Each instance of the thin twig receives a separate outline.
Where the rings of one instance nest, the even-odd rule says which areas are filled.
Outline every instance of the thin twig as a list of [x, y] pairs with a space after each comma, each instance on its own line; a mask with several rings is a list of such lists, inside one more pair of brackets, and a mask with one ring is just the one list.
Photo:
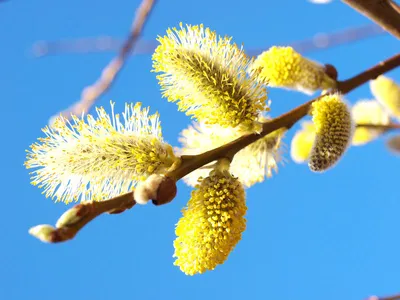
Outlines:
[[400, 39], [400, 15], [398, 6], [393, 2], [389, 0], [341, 0], [362, 14], [366, 16], [372, 20], [394, 36]]
[[54, 116], [50, 120], [50, 125], [60, 114], [66, 118], [70, 118], [71, 114], [76, 115], [80, 115], [88, 111], [98, 98], [109, 89], [124, 65], [126, 60], [136, 43], [153, 8], [156, 1], [154, 0], [143, 0], [136, 12], [131, 28], [130, 34], [121, 48], [118, 56], [111, 61], [103, 70], [100, 78], [92, 85], [85, 88], [82, 92], [80, 100], [67, 109]]
[[391, 123], [386, 125], [370, 124], [359, 124], [355, 125], [358, 127], [362, 127], [372, 129], [376, 129], [380, 130], [387, 131], [398, 129], [400, 129], [400, 124], [398, 123]]
[[[380, 35], [387, 33], [378, 26], [379, 25], [373, 24], [362, 25], [364, 26], [353, 27], [342, 30], [336, 32], [328, 33], [321, 32], [314, 35], [313, 37], [306, 39], [289, 43], [288, 45], [292, 47], [297, 51], [303, 54], [325, 49], [329, 49], [335, 47], [346, 44], [359, 41], [368, 38], [374, 37]], [[249, 56], [257, 56], [268, 48], [261, 48], [259, 49], [252, 49], [247, 52]]]
[[[40, 58], [55, 55], [74, 53], [81, 54], [95, 53], [114, 52], [119, 51], [124, 42], [123, 39], [110, 36], [98, 36], [94, 37], [83, 37], [75, 39], [63, 39], [51, 41], [38, 41], [33, 44], [31, 51], [32, 55], [36, 58]], [[130, 53], [131, 55], [148, 54], [153, 52], [157, 45], [156, 41], [148, 41], [140, 39]]]
[[133, 197], [133, 193], [127, 193], [106, 201], [98, 202], [86, 202], [76, 205], [67, 212], [72, 211], [73, 215], [67, 223], [57, 227], [47, 236], [46, 241], [52, 243], [57, 243], [67, 241], [75, 237], [76, 234], [86, 225], [91, 221], [102, 214], [108, 212], [113, 214], [122, 212], [133, 207], [136, 203]]

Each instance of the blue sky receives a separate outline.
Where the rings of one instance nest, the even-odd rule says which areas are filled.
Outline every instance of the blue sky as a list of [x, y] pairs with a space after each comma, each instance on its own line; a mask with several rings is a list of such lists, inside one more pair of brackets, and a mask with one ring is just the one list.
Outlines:
[[[211, 272], [192, 277], [185, 276], [172, 263], [174, 228], [191, 190], [180, 182], [177, 198], [170, 205], [137, 207], [123, 214], [114, 216], [104, 215], [85, 228], [73, 241], [56, 245], [43, 244], [27, 234], [28, 227], [43, 223], [53, 224], [67, 207], [44, 198], [39, 189], [30, 185], [28, 171], [24, 169], [25, 149], [41, 135], [41, 130], [50, 116], [77, 100], [83, 87], [95, 81], [102, 69], [112, 57], [113, 53], [83, 55], [71, 54], [35, 59], [28, 52], [34, 41], [104, 35], [125, 37], [138, 1], [119, 1], [117, 5], [107, 1], [11, 1], [0, 3], [0, 85], [2, 142], [0, 152], [3, 159], [1, 176], [2, 204], [0, 239], [0, 299], [226, 299], [253, 299], [306, 300], [361, 299], [373, 294], [384, 295], [399, 292], [400, 260], [400, 243], [398, 237], [400, 203], [398, 174], [400, 159], [386, 150], [382, 139], [360, 148], [351, 148], [336, 167], [322, 175], [310, 172], [306, 165], [295, 165], [286, 152], [287, 162], [273, 178], [248, 190], [247, 229], [242, 239], [225, 264]], [[318, 32], [329, 32], [371, 22], [338, 1], [325, 5], [313, 5], [306, 1], [214, 1], [159, 1], [142, 37], [151, 40], [179, 22], [194, 24], [203, 23], [222, 34], [232, 35], [235, 42], [250, 48], [280, 44], [309, 37]], [[110, 100], [115, 100], [120, 111], [125, 102], [139, 101], [160, 112], [165, 139], [176, 146], [178, 134], [190, 121], [184, 114], [177, 112], [176, 105], [161, 98], [155, 75], [151, 72], [151, 55], [131, 57], [114, 86], [97, 104], [107, 106]], [[388, 34], [379, 37], [310, 54], [311, 59], [333, 64], [339, 69], [339, 79], [345, 79], [397, 52], [400, 43]], [[306, 101], [310, 97], [292, 92], [271, 90], [269, 96], [272, 101], [272, 116], [276, 116]], [[368, 86], [363, 86], [346, 96], [350, 102], [371, 97]], [[388, 74], [400, 83], [400, 70]], [[285, 137], [288, 145], [297, 126]]]

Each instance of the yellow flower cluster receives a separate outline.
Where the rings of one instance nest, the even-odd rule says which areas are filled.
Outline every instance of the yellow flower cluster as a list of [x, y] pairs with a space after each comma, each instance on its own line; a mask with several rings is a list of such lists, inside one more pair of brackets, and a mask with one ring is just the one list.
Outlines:
[[315, 136], [316, 136], [314, 123], [310, 121], [306, 121], [302, 123], [302, 130], [297, 131], [294, 136], [291, 143], [291, 156], [294, 162], [298, 163], [302, 163], [308, 160], [310, 154], [315, 140]]
[[[389, 124], [390, 118], [388, 114], [384, 111], [382, 107], [377, 101], [373, 100], [363, 100], [357, 102], [352, 108], [352, 113], [353, 121], [357, 124], [364, 124], [385, 125]], [[363, 145], [373, 140], [382, 134], [384, 130], [364, 127], [357, 127], [355, 130], [352, 141], [352, 145]]]
[[258, 73], [259, 79], [266, 82], [269, 86], [286, 88], [300, 91], [310, 94], [320, 89], [324, 90], [336, 87], [336, 81], [327, 75], [323, 66], [317, 63], [303, 57], [291, 47], [281, 47], [273, 46], [268, 50], [259, 55], [252, 65], [252, 71]]
[[168, 29], [166, 36], [157, 38], [160, 43], [153, 55], [153, 71], [161, 74], [157, 76], [164, 95], [170, 102], [177, 102], [179, 110], [184, 111], [201, 122], [209, 124], [218, 124], [224, 127], [235, 127], [240, 125], [250, 129], [258, 124], [254, 122], [260, 113], [269, 109], [265, 102], [267, 98], [265, 86], [257, 81], [256, 76], [250, 76], [248, 71], [251, 61], [240, 48], [231, 43], [231, 38], [226, 37], [222, 38], [208, 28], [204, 28], [203, 25], [182, 27], [181, 23], [181, 29]]
[[372, 93], [377, 101], [386, 109], [388, 113], [399, 120], [400, 120], [400, 86], [395, 82], [389, 78], [382, 75], [370, 82], [370, 88]]
[[100, 201], [131, 191], [136, 183], [154, 173], [163, 173], [178, 159], [174, 154], [171, 146], [162, 141], [161, 130], [157, 114], [149, 116], [148, 109], [141, 109], [141, 103], [125, 105], [125, 111], [122, 115], [122, 122], [119, 114], [114, 115], [113, 106], [111, 118], [102, 107], [97, 109], [97, 119], [90, 115], [86, 115], [86, 121], [75, 116], [72, 123], [61, 117], [50, 127], [43, 128], [46, 138], [39, 138], [39, 142], [32, 145], [25, 164], [27, 168], [37, 168], [32, 174], [32, 184], [37, 185], [44, 190], [46, 197], [51, 197], [64, 202], [91, 200]]
[[241, 238], [242, 233], [246, 227], [246, 221], [244, 217], [247, 209], [245, 202], [245, 195], [244, 190], [240, 182], [225, 169], [215, 168], [208, 177], [204, 178], [193, 192], [187, 206], [183, 211], [183, 216], [177, 224], [176, 229], [177, 238], [174, 242], [175, 251], [174, 256], [178, 259], [174, 262], [186, 275], [192, 275], [214, 269], [218, 265], [224, 263], [230, 253]]
[[313, 172], [321, 172], [331, 167], [340, 159], [347, 149], [352, 138], [353, 128], [352, 120], [350, 112], [346, 104], [341, 99], [340, 95], [336, 94], [326, 95], [312, 104], [312, 114], [315, 127], [316, 137], [311, 152], [308, 165]]
[[[285, 129], [281, 129], [275, 131], [238, 152], [234, 157], [230, 169], [231, 173], [236, 177], [248, 188], [258, 182], [262, 182], [265, 177], [272, 177], [272, 170], [277, 171], [278, 167], [277, 165], [281, 160], [283, 144], [282, 139], [286, 131]], [[179, 140], [182, 144], [182, 148], [176, 150], [183, 155], [195, 155], [215, 148], [234, 140], [248, 132], [239, 129], [230, 127], [224, 128], [218, 125], [207, 125], [203, 123], [195, 123], [181, 132], [181, 136]], [[184, 177], [184, 181], [191, 186], [195, 186], [200, 178], [204, 178], [209, 174], [211, 166], [206, 166], [192, 172]], [[259, 121], [265, 121], [265, 118], [260, 118]]]

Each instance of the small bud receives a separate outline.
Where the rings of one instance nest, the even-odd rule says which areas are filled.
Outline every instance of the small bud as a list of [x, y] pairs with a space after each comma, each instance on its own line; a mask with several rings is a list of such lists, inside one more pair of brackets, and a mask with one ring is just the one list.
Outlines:
[[328, 76], [336, 81], [338, 77], [338, 72], [337, 70], [333, 65], [329, 64], [325, 64], [324, 66], [324, 70], [325, 72]]
[[156, 205], [160, 205], [168, 203], [172, 201], [176, 195], [177, 191], [175, 180], [171, 179], [173, 178], [162, 176], [164, 175], [153, 174], [147, 178], [144, 182], [139, 183], [134, 192], [134, 198], [137, 204], [146, 204], [150, 199]]
[[29, 229], [29, 234], [37, 238], [43, 242], [45, 242], [49, 243], [53, 242], [53, 234], [56, 230], [55, 228], [50, 225], [42, 224], [43, 225], [38, 225], [33, 227]]
[[398, 135], [391, 137], [386, 143], [387, 147], [394, 153], [400, 155], [400, 135]]
[[156, 196], [152, 201], [153, 204], [158, 206], [161, 205], [166, 204], [172, 201], [175, 197], [177, 193], [177, 188], [175, 180], [169, 177], [164, 177], [164, 178], [161, 182], [158, 187]]
[[68, 210], [63, 214], [61, 216], [58, 220], [55, 227], [59, 228], [67, 226], [70, 226], [76, 223], [81, 220], [83, 216], [87, 214], [88, 209], [87, 208], [84, 204], [80, 204]]
[[139, 204], [145, 205], [150, 199], [150, 193], [147, 188], [144, 182], [143, 183], [139, 183], [137, 187], [135, 188], [134, 193], [134, 198], [136, 203]]

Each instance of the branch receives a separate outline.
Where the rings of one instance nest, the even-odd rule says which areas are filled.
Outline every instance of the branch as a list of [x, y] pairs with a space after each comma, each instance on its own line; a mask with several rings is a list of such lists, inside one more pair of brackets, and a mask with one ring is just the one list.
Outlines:
[[[45, 225], [40, 225], [32, 228], [29, 232], [33, 235], [44, 241], [53, 243], [65, 241], [73, 238], [85, 225], [98, 216], [106, 212], [113, 213], [119, 213], [134, 206], [135, 202], [132, 192], [101, 202], [89, 202], [78, 204], [60, 217], [55, 228]], [[197, 155], [181, 157], [181, 163], [175, 170], [168, 172], [165, 176], [171, 178], [174, 182], [185, 176], [191, 172], [213, 161], [223, 158], [232, 158], [237, 152], [266, 135], [282, 127], [290, 128], [308, 113], [312, 103], [322, 97], [322, 95], [274, 119], [263, 124], [261, 132], [248, 134], [218, 148]], [[400, 53], [355, 76], [347, 80], [339, 82], [337, 90], [332, 92], [347, 93], [368, 81], [400, 65]], [[390, 124], [385, 127], [387, 130], [396, 129], [400, 129], [400, 124]], [[359, 126], [379, 128], [383, 129], [381, 125], [361, 124]]]
[[394, 36], [400, 39], [400, 17], [399, 8], [397, 4], [389, 0], [341, 0], [362, 14], [366, 16], [372, 20]]
[[133, 193], [127, 193], [106, 201], [98, 202], [86, 202], [76, 205], [61, 216], [57, 222], [56, 228], [52, 227], [49, 225], [39, 225], [34, 227], [29, 230], [31, 234], [45, 242], [56, 243], [66, 241], [71, 239], [86, 225], [91, 221], [100, 215], [107, 212], [115, 214], [116, 213], [120, 213], [133, 207], [136, 203], [133, 197]]
[[391, 130], [400, 129], [400, 124], [398, 123], [392, 123], [385, 125], [370, 124], [366, 124], [362, 123], [364, 124], [358, 124], [355, 126], [359, 127], [363, 127], [373, 129], [377, 129], [382, 130], [386, 132]]
[[124, 44], [123, 44], [117, 57], [112, 60], [103, 70], [100, 78], [92, 85], [85, 88], [82, 92], [81, 99], [69, 108], [52, 117], [49, 122], [51, 124], [57, 116], [61, 115], [66, 118], [70, 118], [71, 114], [78, 115], [88, 111], [98, 98], [109, 89], [124, 65], [129, 55], [136, 43], [142, 31], [152, 9], [156, 1], [154, 0], [143, 0], [138, 8], [132, 24], [130, 33]]

